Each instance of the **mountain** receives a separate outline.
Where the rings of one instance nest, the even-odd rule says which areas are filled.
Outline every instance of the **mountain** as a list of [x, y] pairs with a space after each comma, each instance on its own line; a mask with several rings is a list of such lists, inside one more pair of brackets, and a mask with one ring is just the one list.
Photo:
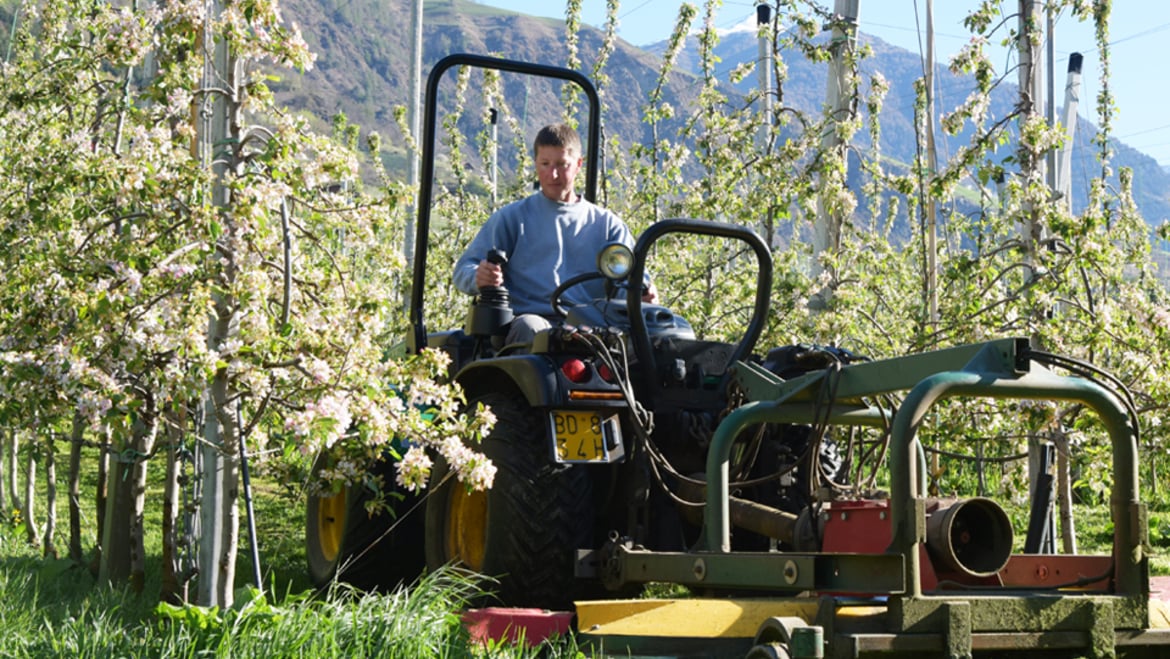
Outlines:
[[[879, 70], [890, 84], [880, 117], [882, 141], [880, 147], [888, 168], [914, 162], [916, 148], [914, 122], [914, 80], [923, 76], [923, 65], [918, 55], [862, 33], [861, 40], [872, 48], [874, 55], [862, 62], [863, 91], [870, 76]], [[1118, 189], [1117, 170], [1124, 166], [1133, 170], [1133, 193], [1136, 204], [1149, 225], [1156, 226], [1170, 217], [1170, 170], [1161, 168], [1154, 159], [1112, 138], [1111, 183], [1114, 190]], [[824, 103], [828, 65], [812, 62], [798, 53], [783, 59], [788, 72], [784, 90], [784, 102], [804, 112], [818, 113]], [[1086, 207], [1091, 178], [1100, 177], [1099, 146], [1092, 144], [1098, 128], [1084, 119], [1085, 113], [1093, 109], [1082, 100], [1074, 140], [1072, 175], [1073, 211], [1079, 213]], [[720, 60], [719, 71], [730, 70], [740, 63], [758, 59], [758, 41], [754, 30], [733, 29], [721, 35], [715, 54]], [[945, 66], [936, 68], [937, 112], [948, 111], [958, 106], [975, 86], [971, 79], [953, 76]], [[998, 87], [992, 94], [988, 124], [1011, 113], [1018, 97], [1018, 85], [1009, 82]], [[952, 137], [944, 135], [939, 129], [937, 146], [940, 162], [970, 142], [971, 130]], [[698, 41], [692, 37], [679, 60], [680, 68], [699, 75]], [[744, 95], [759, 84], [754, 76], [748, 76], [735, 88]], [[662, 54], [665, 42], [644, 46], [649, 53]], [[869, 147], [868, 135], [858, 133], [857, 145]], [[999, 159], [1012, 154], [1012, 147], [1007, 146], [998, 155]]]
[[[307, 42], [318, 55], [316, 66], [303, 74], [288, 76], [275, 86], [280, 101], [326, 120], [340, 110], [353, 122], [392, 138], [387, 142], [403, 144], [393, 118], [394, 107], [409, 103], [409, 72], [412, 61], [410, 0], [287, 0], [283, 5], [286, 18], [301, 25]], [[503, 57], [546, 65], [565, 66], [566, 54], [563, 22], [512, 13], [463, 0], [428, 0], [425, 5], [423, 64], [424, 75], [445, 55], [462, 52]], [[601, 87], [605, 135], [616, 135], [626, 142], [650, 139], [650, 128], [641, 121], [642, 108], [657, 79], [657, 58], [622, 41], [608, 60], [609, 83]], [[560, 117], [559, 89], [528, 76], [505, 73], [502, 77], [508, 110], [520, 120], [520, 142], [527, 145], [539, 127]], [[580, 48], [587, 76], [603, 43], [603, 34], [592, 28], [582, 29]], [[665, 93], [677, 103], [693, 102], [699, 90], [685, 75], [674, 75]], [[465, 132], [474, 133], [482, 124], [478, 118], [488, 107], [481, 98], [464, 98]], [[440, 88], [442, 108], [454, 107], [454, 72], [449, 72]], [[501, 141], [505, 144], [514, 137], [501, 131]]]

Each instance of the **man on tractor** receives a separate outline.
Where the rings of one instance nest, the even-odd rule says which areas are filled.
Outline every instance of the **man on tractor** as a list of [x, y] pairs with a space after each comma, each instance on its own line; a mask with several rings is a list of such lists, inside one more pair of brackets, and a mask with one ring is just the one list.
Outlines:
[[[544, 126], [535, 137], [533, 150], [540, 191], [507, 205], [492, 214], [455, 265], [452, 279], [459, 290], [474, 295], [484, 287], [506, 287], [516, 316], [509, 327], [506, 344], [529, 343], [537, 332], [548, 328], [556, 317], [550, 306], [550, 297], [560, 284], [572, 277], [596, 270], [596, 254], [606, 243], [621, 242], [632, 247], [634, 237], [618, 215], [583, 198], [575, 191], [575, 181], [584, 161], [580, 138], [573, 127], [561, 122]], [[585, 283], [564, 295], [567, 303], [584, 303], [603, 296], [601, 280]], [[642, 299], [651, 304], [657, 297], [653, 284], [646, 284]], [[503, 263], [492, 262], [487, 256], [494, 249], [504, 254]]]

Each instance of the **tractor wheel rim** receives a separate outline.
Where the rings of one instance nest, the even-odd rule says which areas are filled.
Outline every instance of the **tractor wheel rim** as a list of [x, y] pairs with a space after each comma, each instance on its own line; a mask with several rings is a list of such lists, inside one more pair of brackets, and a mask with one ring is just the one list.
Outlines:
[[448, 511], [446, 535], [446, 551], [448, 559], [457, 561], [471, 570], [482, 571], [484, 566], [488, 509], [486, 492], [467, 492], [460, 484], [451, 484], [452, 491], [447, 500]]
[[317, 515], [318, 535], [321, 554], [328, 563], [336, 560], [340, 552], [341, 543], [344, 533], [347, 495], [344, 489], [340, 492], [329, 496], [323, 497], [318, 500]]

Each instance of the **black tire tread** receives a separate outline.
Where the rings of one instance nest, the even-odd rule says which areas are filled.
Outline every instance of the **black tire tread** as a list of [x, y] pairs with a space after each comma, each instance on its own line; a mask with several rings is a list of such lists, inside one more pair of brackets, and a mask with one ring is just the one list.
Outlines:
[[[498, 579], [497, 595], [507, 605], [556, 609], [569, 606], [581, 587], [573, 575], [577, 549], [589, 546], [592, 540], [593, 506], [588, 472], [581, 466], [557, 464], [552, 461], [548, 431], [540, 411], [530, 408], [525, 400], [514, 392], [490, 392], [469, 400], [469, 408], [480, 402], [490, 407], [497, 418], [496, 424], [480, 448], [498, 467], [495, 482], [488, 496], [490, 526], [487, 530], [484, 572]], [[439, 548], [442, 526], [435, 517], [428, 513], [428, 566], [434, 570], [446, 560]], [[442, 510], [444, 498], [440, 497], [430, 502]], [[448, 484], [451, 489], [461, 486]]]
[[[361, 486], [354, 486], [337, 495], [346, 497], [344, 530], [339, 553], [334, 561], [326, 560], [320, 549], [316, 519], [317, 496], [310, 493], [306, 508], [306, 550], [311, 584], [318, 588], [328, 587], [335, 579], [360, 589], [388, 591], [403, 582], [410, 583], [420, 574], [424, 565], [421, 510], [406, 515], [417, 498], [409, 497], [396, 503], [395, 509], [402, 518], [395, 527], [396, 517], [386, 510], [372, 516], [364, 510], [373, 493]], [[383, 482], [392, 487], [394, 480], [394, 467], [389, 460], [380, 460], [371, 466], [371, 473], [383, 476]]]

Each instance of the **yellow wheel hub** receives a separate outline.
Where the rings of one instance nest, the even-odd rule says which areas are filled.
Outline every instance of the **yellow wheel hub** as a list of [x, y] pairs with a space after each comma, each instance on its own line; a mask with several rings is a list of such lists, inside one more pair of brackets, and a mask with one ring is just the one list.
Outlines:
[[343, 488], [340, 492], [331, 496], [318, 498], [317, 514], [318, 534], [321, 554], [326, 561], [331, 562], [336, 560], [340, 551], [346, 523], [346, 511], [347, 489]]
[[445, 550], [448, 560], [455, 560], [471, 570], [483, 571], [488, 512], [486, 492], [467, 492], [460, 484], [451, 483], [452, 491], [447, 499], [447, 520], [445, 534]]

